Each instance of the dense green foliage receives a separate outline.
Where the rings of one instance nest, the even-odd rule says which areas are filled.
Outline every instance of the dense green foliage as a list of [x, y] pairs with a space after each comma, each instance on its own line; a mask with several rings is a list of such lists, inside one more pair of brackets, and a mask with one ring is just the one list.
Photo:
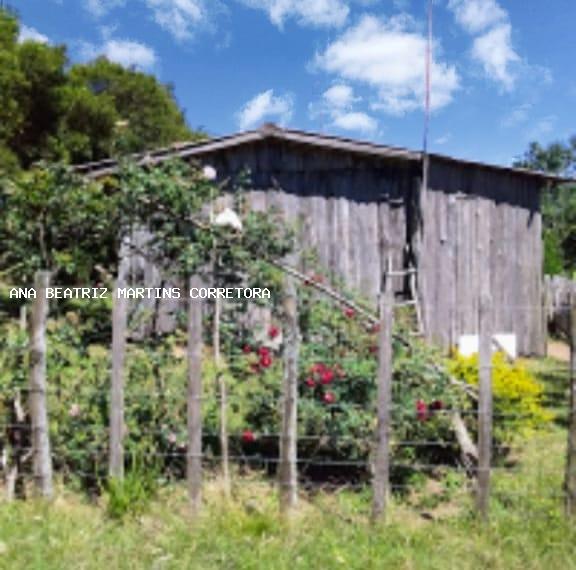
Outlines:
[[[544, 191], [542, 205], [543, 219], [544, 255], [544, 270], [547, 275], [564, 274], [572, 277], [576, 271], [576, 188], [574, 184], [565, 184]], [[514, 165], [541, 171], [560, 176], [572, 177], [576, 176], [576, 137], [572, 137], [571, 141], [553, 143], [545, 147], [535, 142], [531, 143], [525, 155]]]
[[69, 65], [66, 46], [55, 46], [33, 41], [18, 42], [19, 22], [8, 12], [0, 8], [0, 170], [12, 171], [21, 166], [26, 167], [39, 160], [60, 160], [77, 163], [153, 148], [204, 136], [189, 129], [170, 87], [160, 84], [153, 76], [112, 63], [103, 58], [84, 64]]
[[0, 200], [4, 214], [0, 222], [0, 239], [4, 246], [0, 254], [0, 272], [4, 283], [31, 284], [34, 272], [41, 269], [50, 271], [63, 282], [87, 283], [94, 274], [94, 266], [115, 267], [119, 242], [125, 227], [119, 206], [122, 202], [122, 196], [108, 192], [103, 184], [88, 181], [77, 175], [67, 167], [60, 164], [31, 169], [5, 181], [0, 190]]
[[241, 185], [236, 188], [236, 199], [243, 219], [241, 232], [214, 225], [205, 206], [221, 197], [223, 190], [193, 165], [178, 160], [165, 162], [151, 169], [123, 161], [117, 176], [99, 181], [87, 180], [61, 164], [40, 166], [5, 179], [0, 189], [0, 203], [6, 213], [0, 220], [0, 238], [5, 246], [0, 253], [0, 274], [5, 283], [30, 285], [35, 270], [50, 270], [54, 279], [60, 283], [88, 283], [90, 279], [101, 282], [103, 274], [116, 274], [119, 248], [135, 230], [147, 230], [150, 235], [146, 255], [174, 277], [183, 278], [203, 268], [209, 272], [218, 271], [218, 267], [227, 269], [215, 282], [221, 286], [244, 283], [274, 283], [278, 281], [278, 271], [271, 268], [265, 261], [283, 257], [292, 247], [291, 234], [275, 213], [251, 212], [243, 205]]

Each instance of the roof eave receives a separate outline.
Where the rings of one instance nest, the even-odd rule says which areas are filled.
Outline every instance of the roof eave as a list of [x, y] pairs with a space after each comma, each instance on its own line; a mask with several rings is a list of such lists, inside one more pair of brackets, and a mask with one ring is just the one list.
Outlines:
[[[270, 139], [276, 139], [296, 144], [309, 145], [324, 149], [413, 162], [422, 161], [422, 153], [403, 148], [380, 145], [374, 143], [339, 137], [280, 128], [274, 125], [268, 124], [259, 129], [188, 144], [179, 144], [149, 152], [132, 155], [131, 158], [140, 164], [152, 165], [173, 158], [189, 158], [206, 155], [242, 145]], [[571, 183], [576, 183], [576, 180], [527, 169], [493, 165], [436, 154], [430, 154], [432, 159], [470, 166], [537, 178], [556, 185]], [[80, 164], [75, 167], [76, 171], [90, 178], [98, 178], [113, 174], [117, 171], [118, 161], [114, 159], [107, 159], [102, 161]]]

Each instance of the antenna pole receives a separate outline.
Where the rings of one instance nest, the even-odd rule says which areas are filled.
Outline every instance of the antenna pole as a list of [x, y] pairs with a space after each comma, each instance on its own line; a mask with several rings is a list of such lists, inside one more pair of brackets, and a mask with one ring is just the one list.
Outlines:
[[[425, 115], [423, 141], [422, 160], [422, 175], [421, 202], [428, 188], [429, 178], [429, 163], [428, 144], [431, 110], [431, 78], [433, 39], [432, 32], [433, 0], [428, 0], [427, 16], [428, 24], [428, 32], [425, 63]], [[422, 216], [422, 211], [419, 215]]]
[[431, 109], [431, 73], [432, 61], [433, 39], [433, 0], [428, 0], [427, 15], [428, 27], [426, 53], [425, 70], [425, 121], [423, 143], [423, 153], [427, 155], [428, 149], [428, 140], [430, 123]]

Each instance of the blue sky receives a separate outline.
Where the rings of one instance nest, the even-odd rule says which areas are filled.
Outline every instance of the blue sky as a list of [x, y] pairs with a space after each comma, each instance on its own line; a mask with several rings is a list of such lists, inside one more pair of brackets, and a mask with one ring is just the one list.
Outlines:
[[[67, 44], [71, 61], [81, 61], [103, 54], [124, 65], [133, 65], [155, 74], [163, 82], [172, 84], [191, 127], [203, 126], [211, 135], [223, 135], [271, 121], [292, 127], [419, 149], [422, 144], [426, 0], [11, 0], [22, 18], [22, 37]], [[434, 0], [434, 62], [432, 72], [432, 117], [429, 148], [435, 152], [500, 164], [510, 164], [535, 139], [544, 143], [576, 134], [576, 69], [575, 0]]]

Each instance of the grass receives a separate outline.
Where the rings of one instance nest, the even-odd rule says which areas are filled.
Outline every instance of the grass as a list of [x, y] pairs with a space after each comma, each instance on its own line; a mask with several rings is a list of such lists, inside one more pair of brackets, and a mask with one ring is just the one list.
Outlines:
[[[515, 463], [511, 469], [494, 471], [490, 522], [482, 523], [472, 513], [469, 495], [458, 477], [446, 479], [402, 502], [393, 501], [388, 524], [372, 528], [367, 521], [370, 505], [370, 494], [350, 491], [304, 498], [296, 515], [287, 521], [278, 517], [276, 498], [270, 485], [258, 478], [237, 478], [233, 500], [225, 504], [217, 481], [207, 482], [204, 512], [199, 520], [191, 520], [187, 512], [185, 489], [177, 486], [162, 489], [147, 511], [119, 521], [109, 517], [104, 504], [91, 503], [63, 488], [51, 505], [38, 502], [20, 502], [0, 506], [0, 568], [49, 570], [76, 569], [242, 569], [403, 569], [565, 569], [576, 568], [576, 523], [571, 525], [563, 518], [560, 494], [563, 476], [566, 435], [561, 425], [555, 425], [531, 439], [515, 453]], [[563, 386], [563, 378], [546, 376], [559, 367], [545, 362], [538, 364], [549, 387], [555, 393]], [[560, 409], [560, 399], [550, 403]], [[441, 499], [431, 502], [431, 493]]]

